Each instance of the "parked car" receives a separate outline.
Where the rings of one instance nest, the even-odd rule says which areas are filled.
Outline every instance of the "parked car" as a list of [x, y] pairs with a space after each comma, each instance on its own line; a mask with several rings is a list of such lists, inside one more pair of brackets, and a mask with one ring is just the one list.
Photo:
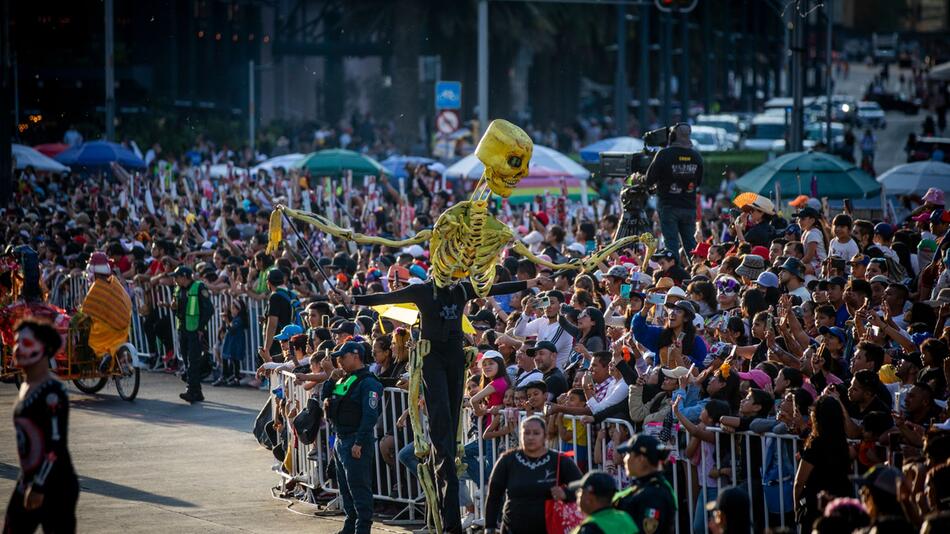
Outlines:
[[[856, 114], [857, 102], [852, 98], [845, 95], [832, 95], [831, 117], [833, 121], [845, 123], [853, 123], [856, 118]], [[819, 96], [806, 108], [805, 113], [809, 121], [818, 122], [826, 120], [827, 114], [827, 107], [826, 103], [827, 99], [825, 96]]]
[[857, 105], [857, 124], [861, 127], [886, 128], [886, 120], [885, 113], [881, 106], [878, 102], [870, 101], [860, 101]]
[[[814, 122], [805, 126], [805, 137], [803, 140], [803, 148], [810, 149], [820, 142], [827, 143], [827, 122]], [[829, 149], [829, 152], [837, 154], [843, 149], [844, 143], [845, 125], [838, 122], [831, 122], [832, 140], [832, 145]]]
[[870, 92], [863, 97], [865, 101], [877, 102], [884, 111], [900, 111], [908, 115], [917, 115], [922, 102], [918, 99], [912, 99], [901, 93]]
[[932, 137], [924, 137], [918, 138], [915, 148], [912, 154], [912, 160], [917, 161], [934, 159], [934, 152], [938, 150], [943, 153], [943, 157], [936, 160], [950, 163], [950, 138]]
[[753, 118], [750, 128], [744, 143], [745, 150], [770, 151], [784, 151], [785, 147], [785, 138], [787, 130], [786, 120], [784, 116], [765, 114], [761, 114]]
[[741, 149], [741, 143], [740, 118], [736, 115], [725, 114], [711, 115], [704, 115], [702, 114], [697, 116], [696, 122], [696, 126], [704, 126], [724, 129], [726, 133], [726, 138], [731, 145], [731, 148], [737, 149]]
[[727, 133], [725, 129], [708, 126], [698, 125], [691, 127], [691, 140], [695, 149], [701, 152], [719, 152], [731, 149], [731, 144], [727, 137]]

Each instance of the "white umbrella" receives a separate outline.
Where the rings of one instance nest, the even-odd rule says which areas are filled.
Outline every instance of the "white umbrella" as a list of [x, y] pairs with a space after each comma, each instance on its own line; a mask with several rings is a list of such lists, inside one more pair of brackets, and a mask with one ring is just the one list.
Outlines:
[[[551, 148], [540, 145], [535, 145], [529, 167], [539, 166], [562, 172], [575, 178], [585, 180], [589, 178], [590, 172], [570, 158]], [[449, 178], [456, 178], [461, 177], [471, 179], [479, 179], [485, 167], [473, 153], [456, 162], [446, 169], [444, 175]]]
[[12, 144], [12, 154], [16, 161], [16, 169], [23, 169], [27, 167], [32, 167], [38, 171], [61, 173], [64, 172], [69, 172], [70, 168], [28, 146], [17, 144]]
[[876, 179], [889, 194], [901, 195], [922, 194], [932, 187], [944, 191], [950, 190], [950, 164], [929, 160], [898, 165], [880, 175]]
[[208, 172], [211, 178], [223, 178], [229, 176], [229, 174], [233, 174], [234, 176], [247, 175], [249, 171], [245, 168], [230, 166], [224, 162], [219, 164], [211, 165]]
[[289, 169], [297, 163], [305, 158], [306, 154], [292, 153], [271, 158], [251, 168], [251, 174], [256, 175], [262, 170], [272, 174], [275, 168], [280, 167], [285, 169]]
[[946, 62], [935, 66], [931, 69], [929, 73], [929, 77], [933, 80], [950, 80], [950, 62]]

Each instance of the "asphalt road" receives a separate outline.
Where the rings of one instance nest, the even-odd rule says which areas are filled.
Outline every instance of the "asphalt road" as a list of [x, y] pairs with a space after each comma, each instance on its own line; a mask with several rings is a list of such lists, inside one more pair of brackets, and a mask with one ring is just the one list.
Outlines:
[[[926, 116], [926, 111], [922, 110], [916, 115], [907, 115], [901, 112], [889, 111], [886, 115], [887, 128], [874, 131], [877, 141], [877, 148], [875, 160], [875, 171], [879, 174], [897, 165], [906, 163], [906, 156], [903, 149], [909, 133], [915, 132], [920, 135], [922, 122]], [[866, 65], [852, 63], [847, 80], [841, 77], [835, 79], [835, 94], [847, 94], [858, 99], [862, 98], [868, 85], [879, 71], [879, 67], [870, 67]], [[899, 77], [902, 72], [893, 68], [890, 73], [890, 89], [896, 91], [899, 85]], [[863, 134], [863, 130], [854, 132], [859, 142]], [[860, 151], [856, 149], [855, 156], [860, 161]], [[910, 71], [904, 71], [905, 76], [910, 78]]]
[[[272, 498], [270, 490], [278, 481], [271, 469], [274, 459], [270, 452], [259, 446], [248, 430], [266, 398], [266, 393], [248, 388], [205, 388], [206, 402], [190, 406], [176, 397], [184, 388], [179, 378], [163, 374], [143, 373], [139, 398], [131, 404], [119, 399], [111, 383], [98, 395], [85, 395], [70, 385], [69, 446], [82, 488], [77, 510], [79, 532], [100, 533], [276, 533], [296, 532], [335, 533], [342, 527], [342, 518], [321, 518], [289, 512], [285, 502]], [[12, 385], [0, 383], [0, 504], [4, 512], [19, 469], [11, 418], [17, 391]], [[407, 532], [377, 523], [374, 532]], [[294, 506], [303, 513], [310, 512], [305, 506]]]

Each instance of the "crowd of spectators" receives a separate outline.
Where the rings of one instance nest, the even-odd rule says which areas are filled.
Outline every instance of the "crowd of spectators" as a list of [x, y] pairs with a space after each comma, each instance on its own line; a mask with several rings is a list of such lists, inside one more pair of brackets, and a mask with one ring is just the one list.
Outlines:
[[[629, 483], [621, 446], [633, 436], [620, 424], [589, 434], [587, 425], [620, 418], [671, 448], [706, 481], [694, 509], [716, 506], [715, 488], [736, 485], [754, 502], [752, 522], [761, 528], [769, 494], [749, 485], [788, 484], [788, 519], [826, 532], [878, 527], [944, 529], [950, 513], [950, 424], [946, 423], [950, 353], [950, 216], [941, 191], [930, 190], [907, 219], [888, 222], [852, 213], [831, 213], [819, 199], [803, 197], [779, 208], [763, 198], [734, 212], [728, 198], [709, 198], [696, 230], [698, 245], [692, 251], [659, 250], [647, 257], [642, 246], [619, 252], [593, 272], [553, 271], [504, 251], [494, 281], [536, 280], [537, 287], [511, 295], [474, 299], [464, 311], [475, 331], [466, 341], [480, 353], [470, 370], [468, 402], [488, 441], [520, 432], [518, 449], [503, 451], [480, 467], [470, 461], [468, 479], [485, 482], [486, 527], [539, 517], [536, 507], [553, 485], [534, 469], [545, 462], [559, 463], [562, 487], [597, 464]], [[259, 328], [263, 340], [256, 364], [298, 370], [301, 383], [316, 384], [336, 372], [324, 352], [350, 340], [365, 344], [364, 357], [386, 386], [405, 386], [407, 324], [379, 316], [376, 310], [347, 305], [349, 296], [387, 292], [427, 280], [429, 262], [426, 245], [395, 248], [341, 242], [298, 223], [272, 255], [266, 252], [269, 213], [276, 202], [325, 210], [309, 178], [278, 170], [273, 176], [209, 178], [183, 161], [165, 161], [160, 154], [148, 174], [132, 176], [117, 166], [97, 177], [24, 174], [0, 222], [0, 232], [6, 245], [29, 244], [39, 252], [45, 288], [56, 288], [67, 275], [81, 273], [93, 251], [105, 251], [115, 273], [134, 296], [150, 337], [165, 335], [147, 295], [149, 287], [175, 284], [170, 272], [184, 264], [213, 292], [234, 296], [217, 332], [205, 332], [205, 349], [216, 353], [215, 385], [261, 385], [253, 370], [239, 367], [248, 355], [243, 331]], [[465, 198], [465, 184], [445, 183], [435, 171], [415, 167], [403, 194], [382, 177], [375, 192], [362, 185], [335, 189], [336, 214], [339, 224], [384, 237], [405, 237], [431, 226], [445, 207]], [[586, 243], [608, 244], [618, 224], [619, 202], [609, 196], [595, 208], [571, 206], [566, 217], [541, 198], [508, 216], [520, 239], [535, 252], [560, 262], [587, 254]], [[800, 460], [774, 442], [728, 447], [735, 431], [801, 436]], [[413, 461], [410, 444], [391, 434], [381, 439], [381, 457], [388, 465]], [[267, 301], [261, 324], [249, 324], [247, 302]], [[532, 418], [518, 429], [506, 415], [523, 410]], [[555, 453], [575, 451], [570, 467]], [[0, 291], [9, 298], [9, 278], [0, 278]], [[175, 354], [157, 355], [173, 369]], [[762, 456], [768, 446], [781, 451]]]

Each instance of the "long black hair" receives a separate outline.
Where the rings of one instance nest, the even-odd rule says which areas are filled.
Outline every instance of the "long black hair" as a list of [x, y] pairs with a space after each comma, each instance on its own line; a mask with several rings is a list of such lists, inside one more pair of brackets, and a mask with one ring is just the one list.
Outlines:
[[600, 309], [589, 305], [584, 311], [592, 321], [592, 326], [589, 332], [581, 337], [580, 341], [581, 343], [585, 342], [589, 339], [596, 337], [600, 337], [605, 348], [607, 345], [607, 341], [606, 328], [604, 316]]
[[850, 459], [843, 411], [838, 400], [828, 395], [821, 395], [812, 407], [811, 416], [812, 429], [805, 443], [805, 448], [820, 448], [822, 454], [827, 456], [830, 464], [850, 465]]
[[[693, 317], [684, 313], [682, 332], [685, 334], [682, 345], [682, 350], [684, 355], [692, 355], [697, 331], [692, 321]], [[673, 344], [674, 340], [674, 330], [668, 327], [664, 327], [661, 331], [658, 340], [658, 350]]]

